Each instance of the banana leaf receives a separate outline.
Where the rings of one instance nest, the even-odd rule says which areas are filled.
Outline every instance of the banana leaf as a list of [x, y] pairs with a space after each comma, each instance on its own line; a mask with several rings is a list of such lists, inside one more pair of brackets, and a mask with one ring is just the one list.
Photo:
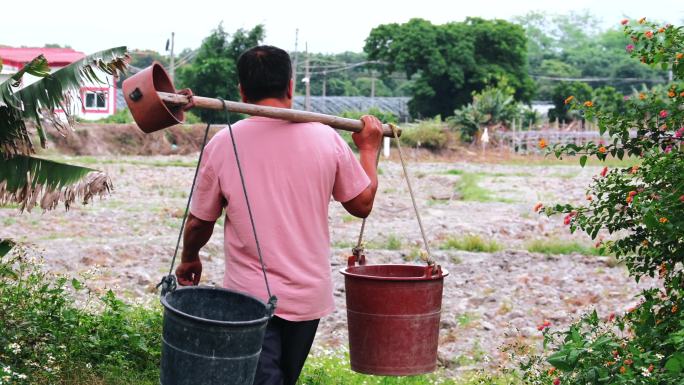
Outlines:
[[[51, 74], [45, 58], [41, 55], [33, 60], [18, 72], [0, 85], [0, 151], [6, 158], [17, 154], [30, 155], [35, 151], [26, 126], [26, 119], [34, 120], [42, 148], [46, 146], [46, 135], [41, 121], [46, 117], [53, 115], [56, 109], [60, 109], [68, 114], [69, 109], [65, 107], [71, 103], [72, 94], [83, 86], [89, 84], [106, 84], [105, 80], [99, 78], [96, 69], [108, 75], [120, 76], [125, 71], [128, 57], [126, 53], [126, 47], [117, 47], [87, 56]], [[42, 79], [17, 91], [13, 91], [27, 72]]]
[[108, 176], [98, 171], [85, 167], [66, 164], [44, 159], [22, 155], [16, 155], [8, 159], [0, 158], [0, 206], [10, 203], [18, 204], [21, 211], [25, 210], [30, 211], [38, 204], [44, 211], [56, 208], [62, 202], [67, 210], [78, 199], [84, 204], [90, 203], [95, 196], [102, 196], [109, 193], [112, 189], [112, 182]]

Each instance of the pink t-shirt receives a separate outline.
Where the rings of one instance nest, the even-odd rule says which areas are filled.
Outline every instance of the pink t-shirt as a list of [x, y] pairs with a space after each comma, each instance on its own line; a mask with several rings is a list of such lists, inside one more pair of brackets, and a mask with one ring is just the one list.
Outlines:
[[[276, 315], [287, 320], [300, 321], [320, 318], [333, 310], [328, 212], [331, 195], [337, 201], [346, 202], [359, 195], [371, 182], [351, 150], [341, 137], [330, 127], [319, 123], [294, 123], [262, 117], [252, 117], [233, 124], [233, 129], [271, 290], [278, 298]], [[191, 214], [203, 220], [215, 222], [226, 208], [225, 233], [225, 262], [224, 287], [253, 295], [264, 300], [268, 298], [243, 193], [229, 132], [227, 128], [214, 135], [206, 147], [191, 205]]]

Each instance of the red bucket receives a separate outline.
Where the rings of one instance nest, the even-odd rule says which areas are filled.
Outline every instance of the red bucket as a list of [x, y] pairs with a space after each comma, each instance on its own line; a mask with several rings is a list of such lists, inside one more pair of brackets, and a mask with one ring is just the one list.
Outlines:
[[416, 375], [435, 371], [437, 364], [437, 354], [443, 285], [443, 279], [449, 273], [438, 266], [402, 265], [372, 265], [354, 266], [354, 257], [350, 257], [350, 265], [341, 272], [345, 278], [350, 356], [352, 370], [360, 373], [378, 375]]

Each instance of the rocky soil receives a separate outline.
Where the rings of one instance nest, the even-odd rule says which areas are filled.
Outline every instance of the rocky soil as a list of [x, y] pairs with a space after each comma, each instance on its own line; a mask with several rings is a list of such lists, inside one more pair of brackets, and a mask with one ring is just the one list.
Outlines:
[[[488, 164], [443, 162], [411, 162], [410, 168], [434, 258], [451, 273], [445, 280], [444, 298], [440, 339], [440, 362], [452, 371], [506, 363], [499, 347], [512, 341], [538, 345], [540, 335], [535, 326], [548, 319], [555, 327], [567, 324], [584, 312], [596, 308], [601, 316], [623, 311], [632, 305], [638, 289], [622, 267], [609, 257], [570, 255], [547, 255], [527, 252], [529, 242], [536, 239], [575, 241], [591, 246], [593, 242], [582, 234], [570, 235], [561, 218], [540, 217], [531, 209], [538, 200], [546, 203], [584, 200], [585, 187], [601, 168], [528, 162]], [[114, 288], [128, 298], [154, 301], [156, 284], [168, 269], [193, 173], [194, 156], [63, 157], [58, 158], [106, 170], [115, 182], [115, 191], [111, 196], [90, 206], [73, 208], [69, 211], [18, 213], [16, 208], [0, 209], [0, 237], [9, 237], [28, 242], [42, 250], [50, 270], [77, 275], [99, 269], [91, 285], [99, 289]], [[398, 162], [385, 160], [381, 164], [380, 188], [374, 211], [367, 223], [366, 238], [370, 263], [414, 263], [422, 242]], [[336, 348], [346, 345], [346, 320], [343, 279], [336, 271], [342, 268], [357, 237], [361, 222], [345, 213], [339, 204], [331, 202], [330, 225], [337, 311], [322, 321], [316, 344], [318, 348]], [[211, 285], [221, 282], [223, 232], [218, 228], [202, 255], [205, 263], [203, 283]], [[493, 254], [442, 248], [447, 240], [470, 234], [498, 242], [504, 249]], [[474, 176], [479, 189], [479, 201], [458, 191], [464, 175]]]

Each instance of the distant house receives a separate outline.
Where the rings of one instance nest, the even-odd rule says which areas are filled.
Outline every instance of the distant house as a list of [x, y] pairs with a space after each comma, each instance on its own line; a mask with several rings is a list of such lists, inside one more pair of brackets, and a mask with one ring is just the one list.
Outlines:
[[[109, 116], [116, 112], [116, 82], [114, 78], [96, 69], [99, 80], [103, 80], [104, 84], [94, 83], [81, 88], [74, 96], [74, 102], [69, 110], [78, 117], [89, 120], [94, 120]], [[49, 63], [51, 73], [85, 57], [84, 53], [68, 48], [24, 48], [0, 47], [0, 58], [3, 66], [0, 72], [0, 82], [4, 81], [19, 70], [26, 64], [42, 53]], [[26, 86], [35, 82], [40, 79], [27, 73], [22, 80], [22, 86]]]

